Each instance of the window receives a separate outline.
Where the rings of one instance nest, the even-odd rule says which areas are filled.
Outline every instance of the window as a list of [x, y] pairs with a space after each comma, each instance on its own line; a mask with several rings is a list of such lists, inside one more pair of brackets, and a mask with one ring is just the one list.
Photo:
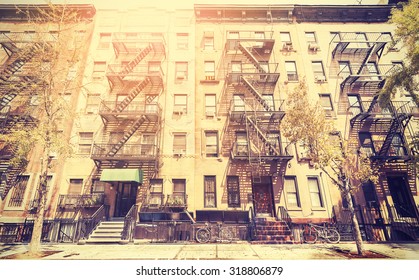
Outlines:
[[215, 62], [213, 61], [206, 61], [204, 62], [205, 76], [205, 80], [215, 80]]
[[349, 110], [353, 115], [354, 116], [355, 116], [363, 112], [363, 109], [362, 109], [360, 96], [357, 94], [348, 94]]
[[396, 133], [393, 137], [391, 143], [390, 150], [389, 148], [388, 155], [391, 156], [398, 156], [402, 157], [407, 155], [407, 151], [405, 146], [404, 143], [402, 135], [400, 133]]
[[239, 32], [233, 31], [229, 31], [227, 34], [227, 39], [239, 39], [240, 35], [239, 37]]
[[340, 61], [338, 62], [339, 66], [339, 71], [338, 76], [343, 77], [341, 78], [345, 78], [350, 75], [351, 75], [350, 61]]
[[185, 205], [186, 203], [186, 180], [184, 179], [174, 179], [172, 180], [173, 186], [173, 190], [172, 201], [178, 203], [176, 204], [181, 204]]
[[208, 117], [214, 117], [216, 114], [216, 94], [206, 94], [205, 97], [205, 116]]
[[263, 41], [265, 38], [265, 33], [263, 32], [254, 32], [254, 36], [257, 41], [256, 42], [254, 46], [255, 47], [259, 47], [259, 48], [263, 47], [264, 43]]
[[265, 102], [269, 107], [271, 110], [275, 110], [274, 103], [273, 94], [262, 94], [262, 97]]
[[373, 141], [370, 132], [359, 132], [360, 150], [368, 156], [372, 156], [376, 153], [375, 152]]
[[217, 207], [216, 206], [216, 176], [204, 176], [204, 207], [213, 208]]
[[186, 134], [184, 133], [180, 133], [178, 134], [174, 134], [173, 143], [173, 151], [174, 155], [185, 155], [186, 151]]
[[153, 74], [160, 73], [161, 71], [161, 62], [159, 61], [149, 61], [148, 64], [148, 72], [149, 74]]
[[152, 208], [153, 207], [160, 207], [163, 203], [163, 179], [150, 179], [150, 192], [148, 200], [148, 206]]
[[98, 79], [103, 78], [106, 70], [106, 62], [104, 61], [95, 61], [94, 63], [92, 76], [93, 76], [94, 79]]
[[242, 62], [240, 61], [232, 61], [231, 64], [231, 72], [234, 73], [242, 73]]
[[147, 156], [151, 156], [155, 155], [154, 149], [155, 147], [155, 142], [156, 136], [153, 134], [144, 134], [142, 135], [141, 144], [141, 148], [140, 155]]
[[233, 97], [234, 111], [245, 111], [244, 95], [240, 94], [234, 94]]
[[174, 94], [174, 104], [173, 113], [178, 114], [186, 114], [187, 112], [187, 95], [180, 94], [176, 94], [175, 96]]
[[292, 42], [291, 40], [290, 33], [288, 32], [280, 32], [280, 37], [282, 44], [282, 49], [288, 51], [292, 50], [293, 48]]
[[377, 197], [373, 182], [372, 181], [368, 181], [368, 182], [363, 183], [361, 187], [363, 191], [365, 200], [367, 207], [372, 208], [378, 208], [379, 206]]
[[177, 33], [177, 48], [180, 49], [188, 49], [188, 42], [189, 34], [187, 33]]
[[10, 199], [8, 205], [10, 207], [21, 207], [23, 203], [25, 193], [27, 185], [29, 180], [29, 176], [25, 175], [23, 176], [18, 176], [16, 181], [17, 181], [16, 185], [12, 188], [12, 191]]
[[238, 156], [247, 156], [248, 154], [248, 146], [247, 133], [245, 132], [236, 132], [236, 143], [237, 147], [236, 154]]
[[157, 113], [158, 111], [158, 96], [156, 95], [146, 95], [145, 100], [145, 109], [146, 113]]
[[327, 111], [333, 111], [333, 107], [332, 103], [331, 96], [330, 94], [319, 94], [320, 105]]
[[315, 32], [305, 32], [305, 35], [306, 41], [309, 45], [311, 43], [315, 43], [317, 42], [315, 34]]
[[68, 194], [73, 195], [77, 195], [82, 193], [83, 181], [83, 179], [70, 179], [70, 183], [68, 191]]
[[215, 131], [208, 131], [206, 132], [205, 133], [205, 153], [206, 157], [218, 157], [218, 133]]
[[99, 105], [101, 101], [100, 96], [100, 94], [96, 93], [89, 93], [88, 92], [87, 97], [85, 112], [88, 114], [97, 114], [99, 109]]
[[175, 65], [175, 76], [177, 80], [187, 80], [188, 78], [188, 63], [186, 62], [176, 62]]
[[99, 43], [98, 45], [98, 49], [108, 49], [110, 45], [111, 41], [111, 33], [100, 33]]
[[80, 132], [79, 135], [79, 142], [78, 153], [83, 154], [90, 154], [93, 141], [93, 132]]
[[298, 81], [298, 76], [296, 67], [296, 63], [293, 61], [287, 61], [286, 60], [285, 65], [287, 76], [288, 81]]
[[323, 65], [321, 61], [313, 61], [312, 63], [313, 73], [315, 80], [315, 81], [320, 82], [325, 82], [326, 78], [324, 72], [324, 70]]
[[287, 206], [290, 207], [300, 207], [300, 201], [297, 186], [296, 177], [292, 176], [286, 176], [284, 179], [284, 187], [286, 195]]
[[213, 50], [214, 48], [214, 32], [212, 31], [205, 31], [204, 34], [204, 50]]
[[240, 207], [240, 196], [239, 177], [237, 176], [227, 176], [227, 183], [228, 203], [228, 207]]
[[312, 206], [315, 207], [323, 207], [323, 201], [321, 195], [319, 182], [317, 177], [308, 177], [308, 186], [310, 194]]

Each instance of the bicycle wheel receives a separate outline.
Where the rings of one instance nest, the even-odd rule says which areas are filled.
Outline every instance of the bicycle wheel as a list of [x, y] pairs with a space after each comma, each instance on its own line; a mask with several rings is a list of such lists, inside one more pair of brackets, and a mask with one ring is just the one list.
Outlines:
[[205, 228], [200, 228], [202, 229], [198, 229], [196, 233], [196, 240], [200, 243], [205, 243], [209, 242], [210, 238], [210, 231]]
[[308, 228], [305, 228], [302, 234], [303, 240], [305, 243], [312, 244], [316, 242], [318, 237], [317, 232], [313, 229], [310, 227], [306, 227]]
[[219, 236], [221, 240], [221, 242], [227, 242], [231, 243], [233, 238], [233, 234], [230, 229], [226, 228], [221, 228], [220, 231]]
[[338, 243], [340, 240], [340, 235], [338, 231], [334, 229], [327, 229], [326, 234], [326, 240], [330, 243]]

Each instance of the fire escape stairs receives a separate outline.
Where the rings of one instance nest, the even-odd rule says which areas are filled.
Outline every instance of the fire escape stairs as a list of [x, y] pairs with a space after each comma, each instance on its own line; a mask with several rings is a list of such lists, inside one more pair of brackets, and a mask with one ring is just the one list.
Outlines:
[[400, 127], [404, 127], [403, 122], [403, 121], [407, 119], [409, 117], [405, 114], [400, 114], [396, 116], [395, 116], [388, 131], [385, 139], [381, 148], [379, 152], [379, 156], [383, 156], [384, 157], [388, 155], [388, 152], [392, 144], [392, 141], [395, 135], [404, 131]]
[[124, 76], [128, 74], [133, 71], [134, 68], [150, 53], [152, 49], [153, 49], [151, 44], [148, 45], [148, 46], [140, 51], [134, 59], [130, 61], [127, 65], [125, 65], [121, 72], [122, 75]]
[[259, 62], [249, 50], [240, 43], [238, 44], [238, 48], [249, 61], [256, 67], [260, 74], [261, 73], [266, 73], [266, 70], [261, 66]]
[[32, 78], [28, 77], [22, 77], [23, 82], [21, 83], [17, 83], [12, 86], [12, 83], [8, 86], [5, 85], [6, 88], [4, 88], [0, 89], [0, 94], [2, 95], [0, 98], [0, 109], [4, 108], [6, 106], [20, 93], [20, 94], [31, 85], [34, 81]]
[[4, 84], [12, 76], [23, 67], [24, 64], [31, 60], [34, 55], [41, 48], [39, 43], [34, 43], [25, 53], [21, 54], [18, 53], [19, 50], [16, 46], [15, 51], [18, 51], [14, 53], [13, 53], [11, 57], [12, 59], [14, 58], [13, 62], [12, 62], [5, 67], [0, 73], [0, 84]]
[[259, 103], [263, 106], [266, 111], [271, 111], [272, 109], [268, 103], [266, 101], [260, 94], [257, 90], [248, 80], [248, 79], [242, 76], [241, 78], [244, 83], [244, 84], [246, 87], [252, 94]]
[[125, 99], [122, 100], [120, 104], [119, 103], [115, 110], [115, 111], [119, 113], [123, 111], [138, 94], [151, 82], [151, 78], [147, 77], [142, 81], [137, 85], [137, 86], [132, 89]]
[[247, 123], [251, 126], [250, 127], [258, 137], [264, 144], [268, 149], [269, 155], [280, 155], [280, 153], [270, 142], [263, 131], [261, 130], [257, 124], [250, 116], [246, 116]]
[[145, 115], [142, 115], [139, 119], [135, 121], [117, 144], [113, 145], [107, 155], [110, 157], [115, 156], [115, 155], [123, 146], [129, 139], [137, 130], [147, 119]]

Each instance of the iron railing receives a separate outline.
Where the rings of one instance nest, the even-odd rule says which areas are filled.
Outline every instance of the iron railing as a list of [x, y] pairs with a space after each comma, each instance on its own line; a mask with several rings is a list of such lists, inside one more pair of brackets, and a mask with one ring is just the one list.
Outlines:
[[80, 219], [77, 226], [78, 228], [76, 238], [76, 240], [85, 239], [87, 239], [89, 236], [101, 221], [110, 219], [109, 218], [109, 205], [103, 205], [91, 216], [92, 217]]
[[60, 207], [93, 207], [102, 205], [104, 202], [104, 194], [88, 194], [82, 195], [78, 194], [76, 195], [70, 194], [66, 194], [68, 195], [61, 195], [59, 196], [58, 205]]
[[158, 150], [156, 144], [125, 144], [114, 154], [110, 154], [110, 152], [114, 148], [116, 144], [104, 144], [94, 143], [92, 151], [92, 158], [99, 158], [103, 157], [108, 158], [122, 158], [143, 159], [147, 159], [151, 160], [156, 159]]
[[135, 225], [136, 224], [138, 209], [137, 205], [134, 204], [130, 209], [124, 218], [124, 226], [123, 230], [121, 234], [121, 239], [123, 240], [127, 240], [131, 243], [133, 241]]

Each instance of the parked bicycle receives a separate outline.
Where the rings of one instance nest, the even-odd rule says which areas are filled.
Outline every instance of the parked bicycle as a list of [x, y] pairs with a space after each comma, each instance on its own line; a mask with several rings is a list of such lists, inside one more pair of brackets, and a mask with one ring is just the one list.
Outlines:
[[[214, 240], [216, 242], [226, 242], [231, 243], [233, 239], [233, 233], [230, 228], [231, 227], [226, 227], [221, 224], [223, 223], [219, 223], [218, 222], [216, 226], [212, 226], [208, 223], [205, 223], [205, 227], [201, 228], [197, 230], [195, 236], [196, 240], [200, 243], [206, 243], [210, 241], [210, 240]], [[217, 232], [215, 233], [217, 234], [213, 234], [213, 231]]]
[[316, 225], [311, 223], [310, 223], [304, 227], [302, 234], [302, 240], [307, 243], [312, 244], [316, 242], [319, 237], [324, 239], [325, 240], [330, 243], [338, 243], [340, 240], [340, 235], [338, 231], [333, 227]]

